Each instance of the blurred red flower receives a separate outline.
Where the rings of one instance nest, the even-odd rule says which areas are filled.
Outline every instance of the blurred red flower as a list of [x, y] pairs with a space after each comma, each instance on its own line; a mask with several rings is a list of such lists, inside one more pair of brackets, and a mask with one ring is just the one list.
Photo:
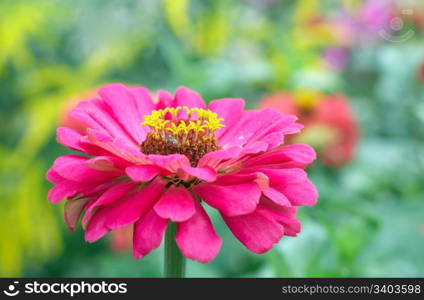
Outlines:
[[69, 114], [70, 111], [76, 107], [79, 102], [83, 99], [87, 99], [94, 98], [97, 94], [97, 88], [92, 88], [94, 89], [80, 93], [69, 98], [65, 100], [60, 109], [59, 118], [59, 125], [71, 128], [79, 132], [84, 132], [88, 126], [86, 124], [74, 117]]
[[343, 166], [353, 159], [355, 155], [357, 142], [359, 137], [359, 129], [355, 114], [352, 110], [349, 102], [344, 95], [340, 94], [330, 95], [324, 95], [315, 91], [305, 90], [292, 93], [286, 92], [280, 92], [268, 95], [263, 98], [260, 103], [260, 108], [270, 107], [278, 110], [284, 113], [297, 115], [300, 122], [306, 126], [301, 133], [288, 137], [288, 143], [304, 143], [309, 144], [316, 149], [322, 162], [327, 165], [337, 167]]
[[116, 229], [111, 232], [111, 235], [109, 240], [109, 244], [111, 248], [114, 252], [121, 253], [126, 253], [131, 251], [132, 247], [133, 230], [133, 226], [131, 225], [129, 226], [128, 226]]

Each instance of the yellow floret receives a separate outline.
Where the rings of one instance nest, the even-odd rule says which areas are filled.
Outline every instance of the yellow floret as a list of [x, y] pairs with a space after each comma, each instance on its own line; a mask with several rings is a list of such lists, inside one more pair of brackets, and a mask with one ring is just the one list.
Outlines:
[[[206, 131], [212, 132], [225, 126], [222, 122], [224, 118], [218, 118], [218, 115], [207, 109], [208, 110], [197, 108], [189, 108], [185, 106], [180, 106], [173, 108], [168, 107], [164, 109], [152, 111], [151, 115], [146, 115], [141, 125], [146, 125], [150, 127], [155, 131], [168, 131], [176, 136], [182, 133], [187, 135], [189, 132], [198, 133]], [[187, 119], [178, 119], [178, 112], [183, 109], [187, 114]], [[169, 112], [170, 116], [171, 114], [172, 120], [166, 120], [165, 118]], [[197, 120], [191, 120], [195, 112]]]

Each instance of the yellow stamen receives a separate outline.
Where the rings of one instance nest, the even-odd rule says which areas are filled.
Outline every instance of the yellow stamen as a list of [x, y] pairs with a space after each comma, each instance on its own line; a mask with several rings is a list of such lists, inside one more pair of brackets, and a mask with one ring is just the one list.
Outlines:
[[[167, 108], [159, 110], [154, 110], [151, 114], [144, 117], [144, 121], [140, 124], [150, 126], [155, 131], [163, 131], [164, 133], [168, 132], [177, 135], [181, 133], [188, 134], [189, 132], [198, 133], [204, 132], [206, 130], [212, 132], [225, 126], [221, 123], [224, 119], [218, 118], [217, 114], [212, 112], [213, 111], [197, 108], [191, 108], [178, 106], [174, 108]], [[188, 119], [182, 119], [178, 120], [178, 113], [183, 109], [186, 111]], [[197, 120], [190, 120], [196, 112]], [[166, 119], [168, 112], [171, 116], [173, 120]]]
[[[180, 106], [173, 108], [167, 108], [159, 110], [155, 110], [149, 115], [145, 116], [141, 125], [147, 125], [152, 129], [148, 134], [145, 140], [140, 146], [142, 152], [146, 154], [159, 154], [166, 155], [176, 153], [184, 154], [188, 157], [192, 165], [196, 166], [200, 158], [207, 153], [218, 150], [220, 148], [214, 132], [224, 126], [222, 118], [218, 118], [218, 115], [209, 110], [197, 108], [189, 108], [185, 106]], [[180, 113], [185, 111], [185, 115]]]

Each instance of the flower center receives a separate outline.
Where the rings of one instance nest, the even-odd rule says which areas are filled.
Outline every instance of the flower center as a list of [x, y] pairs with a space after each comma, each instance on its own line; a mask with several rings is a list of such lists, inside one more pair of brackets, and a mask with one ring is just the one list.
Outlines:
[[215, 136], [215, 131], [220, 128], [224, 127], [222, 118], [218, 118], [217, 114], [209, 110], [197, 108], [189, 108], [185, 106], [179, 106], [174, 108], [168, 108], [152, 111], [151, 115], [146, 115], [141, 125], [148, 125], [151, 129], [145, 140], [141, 145], [141, 151], [146, 154], [158, 154], [165, 155], [178, 153], [186, 155], [189, 159], [192, 166], [196, 166], [200, 158], [209, 152], [215, 151], [220, 148], [218, 141]]
[[299, 90], [294, 93], [296, 103], [301, 110], [302, 112], [307, 113], [313, 111], [316, 106], [318, 105], [322, 98], [322, 96], [319, 92], [311, 90], [305, 90], [301, 89], [303, 90]]

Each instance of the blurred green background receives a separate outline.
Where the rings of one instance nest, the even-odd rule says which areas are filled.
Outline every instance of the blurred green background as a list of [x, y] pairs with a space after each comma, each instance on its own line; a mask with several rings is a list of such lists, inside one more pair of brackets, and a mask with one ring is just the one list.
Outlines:
[[[424, 85], [419, 76], [420, 65], [424, 60], [424, 3], [420, 1], [397, 1], [397, 7], [384, 5], [379, 1], [252, 0], [248, 1], [202, 0], [31, 0], [2, 0], [0, 7], [0, 276], [47, 276], [156, 277], [162, 274], [162, 247], [140, 261], [134, 261], [130, 252], [112, 250], [109, 236], [93, 244], [85, 243], [81, 227], [73, 233], [68, 231], [63, 220], [63, 206], [47, 202], [46, 193], [51, 186], [43, 175], [56, 157], [71, 152], [55, 142], [55, 131], [70, 101], [104, 83], [118, 82], [174, 91], [177, 86], [184, 85], [199, 92], [207, 101], [222, 97], [243, 97], [253, 109], [262, 97], [270, 92], [308, 89], [328, 93], [344, 93], [353, 107], [361, 129], [357, 155], [348, 165], [338, 168], [327, 167], [318, 161], [308, 170], [320, 193], [319, 204], [298, 210], [304, 231], [296, 238], [286, 237], [268, 253], [260, 255], [251, 254], [234, 238], [215, 214], [213, 219], [217, 232], [224, 240], [222, 249], [216, 259], [205, 265], [189, 261], [187, 276], [204, 277], [216, 276], [225, 277], [382, 276], [424, 276]], [[328, 56], [329, 49], [337, 49], [340, 55]], [[402, 17], [403, 23], [392, 23], [394, 16]]]

